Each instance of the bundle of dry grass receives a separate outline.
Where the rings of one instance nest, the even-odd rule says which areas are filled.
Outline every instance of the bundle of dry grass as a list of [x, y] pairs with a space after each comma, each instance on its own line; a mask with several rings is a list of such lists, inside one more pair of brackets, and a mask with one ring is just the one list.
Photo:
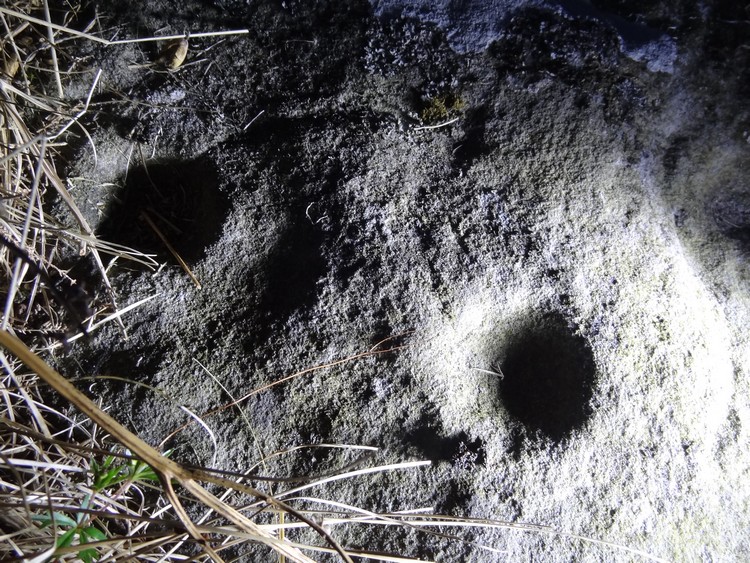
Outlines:
[[[57, 172], [58, 154], [72, 128], [88, 138], [88, 133], [81, 123], [99, 78], [97, 73], [87, 99], [76, 102], [66, 102], [63, 84], [67, 70], [60, 70], [57, 44], [59, 31], [39, 25], [30, 2], [20, 2], [10, 8], [0, 8], [2, 72], [0, 77], [0, 235], [0, 283], [5, 299], [0, 328], [23, 334], [59, 337], [84, 328], [84, 320], [90, 328], [99, 316], [117, 311], [117, 304], [100, 253], [107, 253], [152, 265], [151, 258], [136, 251], [107, 243], [97, 238], [70, 194], [68, 188]], [[59, 258], [64, 247], [91, 258], [98, 269], [104, 294], [97, 311], [90, 311], [91, 299], [60, 265]], [[45, 204], [53, 197], [59, 198], [76, 223], [67, 224], [45, 212]], [[50, 14], [45, 1], [42, 12], [49, 22]]]
[[[4, 386], [5, 400], [17, 403], [0, 420], [4, 470], [0, 482], [0, 504], [5, 510], [0, 521], [6, 543], [3, 556], [24, 557], [32, 561], [69, 558], [91, 561], [132, 559], [184, 560], [186, 553], [222, 562], [220, 552], [246, 542], [263, 544], [292, 561], [313, 562], [302, 550], [336, 553], [344, 560], [367, 556], [384, 561], [408, 561], [412, 560], [341, 548], [325, 527], [342, 523], [407, 524], [399, 515], [379, 515], [322, 499], [299, 496], [301, 492], [333, 481], [365, 474], [422, 466], [427, 462], [415, 462], [343, 472], [316, 479], [272, 496], [242, 482], [246, 476], [186, 467], [167, 458], [119, 424], [21, 342], [7, 332], [0, 332], [0, 343], [32, 371], [25, 377], [2, 355], [11, 385]], [[35, 389], [38, 376], [85, 415], [82, 421], [50, 408], [26, 389]], [[317, 531], [328, 545], [303, 545], [284, 537], [284, 531], [300, 528]], [[193, 504], [205, 513], [194, 523], [185, 507]], [[293, 508], [283, 499], [292, 499], [317, 508], [302, 510]], [[225, 491], [219, 496], [208, 491], [201, 483], [211, 484]], [[283, 515], [295, 518], [290, 523]]]

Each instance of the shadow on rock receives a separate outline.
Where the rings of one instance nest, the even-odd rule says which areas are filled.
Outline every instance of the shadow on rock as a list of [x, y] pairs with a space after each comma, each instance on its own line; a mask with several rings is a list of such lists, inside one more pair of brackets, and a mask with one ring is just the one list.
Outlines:
[[464, 466], [484, 465], [485, 451], [483, 441], [479, 438], [472, 440], [465, 431], [450, 435], [446, 435], [436, 412], [432, 408], [422, 413], [415, 425], [410, 428], [401, 438], [402, 442], [418, 451], [420, 456], [434, 462], [445, 461]]
[[750, 251], [750, 189], [742, 189], [738, 190], [729, 190], [725, 193], [720, 195], [713, 204], [713, 215], [718, 228], [725, 236], [739, 242], [745, 250]]
[[290, 225], [283, 233], [270, 252], [266, 264], [264, 289], [260, 304], [260, 310], [274, 319], [284, 319], [296, 310], [312, 305], [315, 301], [318, 281], [326, 272], [326, 264], [321, 251], [321, 237], [310, 225], [303, 223]]

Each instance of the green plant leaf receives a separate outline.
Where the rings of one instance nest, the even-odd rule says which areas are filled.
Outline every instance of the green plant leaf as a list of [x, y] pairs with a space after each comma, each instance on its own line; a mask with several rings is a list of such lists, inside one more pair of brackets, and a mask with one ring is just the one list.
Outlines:
[[77, 529], [73, 528], [64, 533], [64, 534], [57, 539], [56, 545], [58, 548], [63, 547], [67, 547], [71, 545], [74, 539], [78, 534]]
[[93, 526], [91, 526], [81, 530], [81, 535], [85, 537], [94, 541], [103, 541], [107, 539], [107, 537], [105, 533], [99, 529]]
[[[90, 526], [80, 530], [80, 541], [81, 545], [95, 541], [102, 541], [107, 539], [106, 535], [96, 527]], [[87, 548], [81, 550], [78, 554], [81, 559], [86, 563], [93, 563], [96, 559], [98, 553], [95, 548]]]
[[53, 523], [59, 527], [68, 528], [74, 528], [77, 526], [77, 522], [72, 518], [63, 513], [55, 512], [54, 513], [38, 514], [32, 515], [32, 521], [41, 523], [43, 527], [51, 526]]
[[85, 563], [92, 563], [95, 561], [98, 554], [97, 550], [92, 548], [91, 548], [81, 550], [78, 554], [81, 559]]
[[158, 477], [151, 467], [143, 462], [139, 461], [130, 467], [130, 477], [134, 482], [141, 481], [159, 481]]
[[101, 465], [92, 460], [91, 467], [94, 477], [94, 489], [100, 491], [108, 487], [116, 484], [127, 478], [128, 468], [124, 465], [113, 465], [115, 459], [114, 456], [107, 456]]
[[31, 520], [40, 524], [42, 528], [50, 526], [53, 520], [52, 516], [49, 514], [34, 514], [31, 516]]

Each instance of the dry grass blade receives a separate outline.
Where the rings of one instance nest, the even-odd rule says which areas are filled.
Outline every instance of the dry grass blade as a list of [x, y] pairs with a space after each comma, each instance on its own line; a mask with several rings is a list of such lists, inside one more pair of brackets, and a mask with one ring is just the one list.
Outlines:
[[[397, 340], [412, 333], [407, 333], [387, 338], [373, 346], [370, 350], [352, 355], [319, 365], [307, 368], [281, 378], [270, 383], [250, 391], [241, 397], [231, 402], [201, 414], [201, 418], [206, 418], [230, 408], [237, 406], [253, 396], [267, 390], [292, 380], [318, 371], [340, 366], [359, 359], [391, 353], [404, 349], [406, 345], [395, 344], [387, 348], [381, 348], [382, 345], [393, 340]], [[166, 442], [189, 426], [192, 422], [187, 422], [170, 433], [164, 440]]]
[[202, 285], [185, 261], [154, 222], [151, 218], [147, 211], [143, 210], [140, 215], [162, 242], [168, 250], [177, 261], [183, 270], [193, 282], [197, 289], [202, 289]]

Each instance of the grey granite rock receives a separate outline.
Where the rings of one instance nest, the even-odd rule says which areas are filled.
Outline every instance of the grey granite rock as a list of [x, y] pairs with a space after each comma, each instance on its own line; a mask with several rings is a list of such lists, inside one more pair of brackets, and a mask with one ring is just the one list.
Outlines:
[[[159, 294], [127, 317], [128, 341], [111, 325], [58, 361], [71, 374], [120, 374], [162, 389], [173, 403], [136, 387], [104, 383], [98, 387], [112, 412], [156, 444], [185, 419], [175, 403], [203, 413], [294, 372], [370, 350], [377, 342], [404, 348], [308, 373], [250, 397], [241, 407], [208, 418], [219, 449], [196, 427], [170, 440], [180, 458], [234, 470], [250, 467], [267, 453], [307, 443], [352, 443], [379, 446], [381, 461], [430, 459], [432, 467], [331, 484], [319, 494], [381, 512], [428, 507], [454, 515], [538, 525], [531, 529], [495, 528], [458, 531], [465, 543], [391, 529], [333, 528], [342, 543], [443, 561], [619, 561], [655, 558], [684, 561], [739, 561], [750, 557], [748, 464], [750, 416], [750, 270], [750, 162], [747, 46], [735, 17], [707, 4], [666, 19], [669, 9], [625, 7], [619, 2], [559, 6], [540, 2], [215, 2], [201, 10], [189, 3], [144, 4], [137, 17], [112, 5], [111, 14], [129, 35], [152, 33], [168, 24], [176, 30], [247, 26], [252, 34], [217, 44], [195, 40], [184, 69], [170, 75], [124, 70], [131, 52], [108, 53], [105, 86], [128, 94], [93, 133], [99, 159], [82, 143], [69, 175], [96, 181], [76, 184], [74, 194], [109, 239], [155, 251], [164, 267], [154, 273], [122, 264], [111, 272], [122, 304]], [[136, 217], [148, 206], [181, 231], [164, 228], [204, 286], [199, 290]], [[319, 474], [348, 461], [334, 453], [282, 457], [269, 472]], [[625, 24], [655, 30], [652, 40], [623, 38]], [[145, 174], [136, 145], [140, 145], [151, 180]]]

